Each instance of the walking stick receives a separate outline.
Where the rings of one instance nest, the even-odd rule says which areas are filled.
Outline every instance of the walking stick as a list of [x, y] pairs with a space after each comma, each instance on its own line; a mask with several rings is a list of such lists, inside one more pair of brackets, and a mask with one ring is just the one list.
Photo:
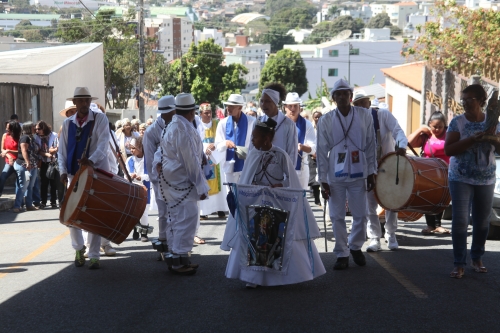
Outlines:
[[328, 252], [327, 245], [327, 234], [326, 219], [326, 215], [327, 201], [328, 203], [327, 199], [324, 199], [323, 217], [324, 226], [325, 232], [325, 252]]
[[110, 129], [110, 135], [113, 140], [115, 147], [112, 146], [111, 142], [109, 143], [113, 152], [115, 153], [118, 158], [118, 162], [124, 173], [128, 181], [131, 183], [133, 182], [131, 177], [125, 165], [125, 162], [121, 153], [118, 145], [113, 134]]

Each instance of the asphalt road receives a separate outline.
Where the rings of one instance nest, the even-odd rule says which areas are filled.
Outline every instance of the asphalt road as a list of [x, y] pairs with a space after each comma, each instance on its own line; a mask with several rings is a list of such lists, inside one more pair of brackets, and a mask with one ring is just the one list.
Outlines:
[[[488, 241], [484, 262], [490, 271], [486, 274], [478, 274], [468, 267], [462, 280], [448, 278], [453, 265], [450, 236], [421, 236], [420, 231], [426, 222], [401, 223], [397, 235], [400, 246], [399, 251], [388, 251], [384, 243], [382, 252], [368, 255], [366, 267], [357, 267], [351, 260], [349, 270], [333, 271], [334, 256], [331, 226], [328, 231], [330, 253], [324, 253], [324, 239], [315, 240], [328, 273], [313, 281], [281, 287], [262, 287], [248, 291], [240, 280], [227, 280], [224, 275], [228, 254], [218, 249], [226, 223], [213, 215], [201, 224], [200, 234], [208, 243], [194, 247], [192, 261], [200, 264], [197, 274], [189, 277], [174, 276], [168, 272], [165, 263], [156, 261], [150, 244], [129, 239], [116, 248], [120, 251], [115, 258], [102, 257], [100, 270], [91, 271], [86, 267], [76, 268], [73, 264], [74, 255], [67, 228], [58, 223], [58, 210], [45, 210], [18, 214], [0, 211], [0, 332], [272, 332], [498, 332], [500, 287], [500, 241]], [[321, 211], [313, 207], [322, 228]], [[150, 216], [150, 223], [156, 227], [156, 216]]]

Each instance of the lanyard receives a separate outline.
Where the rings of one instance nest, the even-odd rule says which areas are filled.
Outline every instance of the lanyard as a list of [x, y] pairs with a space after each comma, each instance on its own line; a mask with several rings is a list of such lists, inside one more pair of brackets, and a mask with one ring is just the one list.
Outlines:
[[[347, 149], [347, 140], [348, 134], [350, 130], [353, 123], [354, 117], [354, 110], [353, 112], [351, 121], [346, 131], [342, 120], [339, 114], [340, 112], [338, 109], [336, 114], [339, 119], [344, 135], [344, 149]], [[350, 110], [351, 112], [352, 108], [352, 106]]]

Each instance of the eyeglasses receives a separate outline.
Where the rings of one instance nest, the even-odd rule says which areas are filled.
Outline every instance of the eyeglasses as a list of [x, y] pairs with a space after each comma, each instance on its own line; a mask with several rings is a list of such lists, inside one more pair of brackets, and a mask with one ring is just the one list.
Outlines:
[[463, 99], [459, 100], [461, 101], [461, 104], [468, 103], [472, 101], [472, 100], [476, 100], [476, 98], [474, 97], [470, 97], [468, 98]]

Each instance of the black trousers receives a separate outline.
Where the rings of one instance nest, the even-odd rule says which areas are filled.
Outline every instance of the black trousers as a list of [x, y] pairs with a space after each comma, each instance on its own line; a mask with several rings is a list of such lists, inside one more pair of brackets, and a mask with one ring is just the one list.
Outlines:
[[442, 212], [436, 215], [431, 215], [425, 214], [426, 223], [428, 227], [430, 227], [434, 229], [438, 227], [441, 227], [441, 220], [444, 212]]
[[47, 170], [50, 162], [42, 162], [40, 170], [41, 186], [41, 204], [46, 205], [48, 197], [48, 189], [50, 184], [50, 201], [51, 205], [55, 205], [57, 197], [57, 189], [58, 185], [56, 181], [57, 181], [57, 177], [54, 177], [54, 179], [48, 179], [46, 175]]

